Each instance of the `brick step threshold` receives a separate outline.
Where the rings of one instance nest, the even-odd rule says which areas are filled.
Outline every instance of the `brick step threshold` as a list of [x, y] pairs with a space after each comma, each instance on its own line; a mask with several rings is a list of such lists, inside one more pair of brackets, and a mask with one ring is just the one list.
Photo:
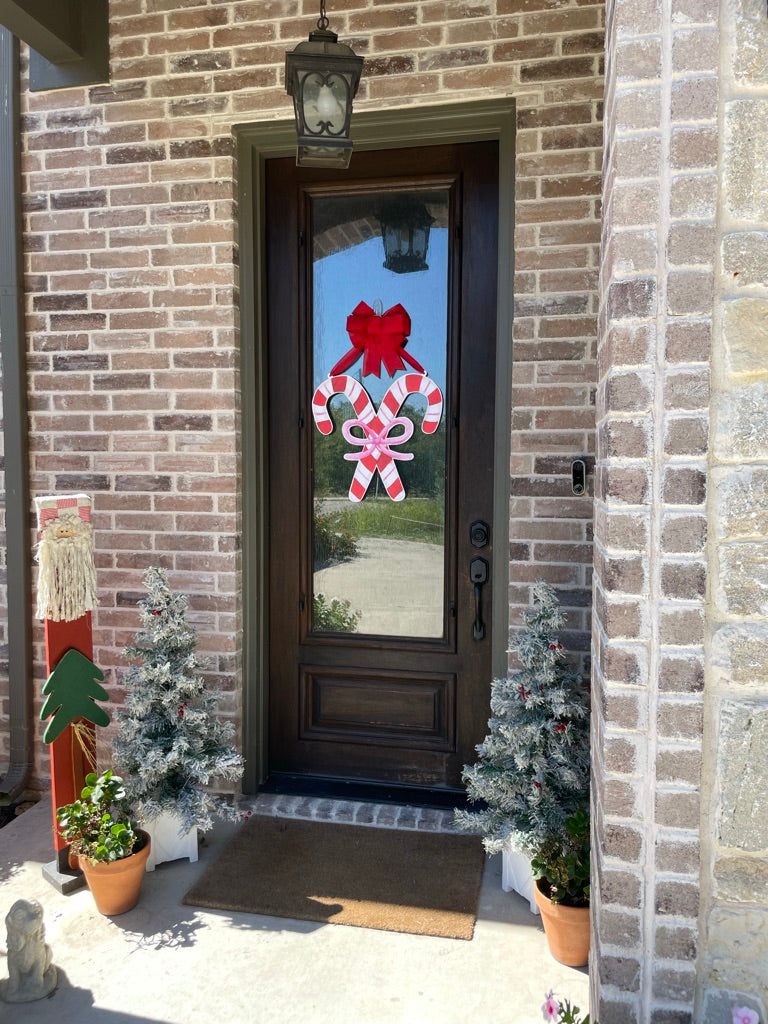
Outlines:
[[336, 799], [326, 797], [261, 793], [254, 797], [243, 797], [239, 802], [240, 812], [267, 816], [404, 830], [446, 833], [459, 833], [453, 822], [453, 809], [418, 806], [402, 804]]

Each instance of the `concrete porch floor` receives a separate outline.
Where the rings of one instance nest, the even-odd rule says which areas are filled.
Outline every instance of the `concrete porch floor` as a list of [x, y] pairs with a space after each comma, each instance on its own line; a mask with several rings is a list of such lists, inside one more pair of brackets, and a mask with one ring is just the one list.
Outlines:
[[29, 1004], [0, 1004], [0, 1021], [16, 1024], [281, 1024], [465, 1024], [489, 1019], [499, 1024], [533, 1024], [542, 1020], [540, 1007], [549, 988], [587, 1010], [588, 972], [560, 966], [549, 954], [539, 917], [532, 916], [521, 897], [501, 890], [501, 857], [487, 858], [474, 937], [470, 942], [185, 907], [180, 900], [195, 879], [215, 858], [237, 826], [221, 823], [207, 836], [196, 865], [183, 860], [161, 866], [146, 875], [140, 903], [132, 912], [111, 919], [97, 913], [88, 889], [63, 897], [42, 876], [42, 865], [53, 859], [49, 801], [43, 800], [0, 831], [0, 977], [7, 977], [5, 915], [17, 898], [37, 899], [44, 908], [46, 938], [59, 971], [59, 986], [49, 998]]

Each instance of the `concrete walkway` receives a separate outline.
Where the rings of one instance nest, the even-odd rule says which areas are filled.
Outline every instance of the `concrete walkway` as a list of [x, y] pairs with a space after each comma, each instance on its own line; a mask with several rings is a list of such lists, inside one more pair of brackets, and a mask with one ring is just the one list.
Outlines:
[[520, 897], [500, 890], [500, 857], [487, 859], [474, 939], [468, 942], [185, 907], [180, 901], [192, 882], [214, 859], [237, 825], [219, 825], [205, 840], [198, 863], [174, 862], [146, 875], [141, 901], [135, 910], [111, 920], [98, 914], [87, 889], [63, 897], [42, 877], [41, 868], [53, 855], [49, 808], [44, 800], [0, 831], [0, 977], [7, 977], [4, 918], [16, 898], [37, 899], [44, 907], [46, 938], [61, 974], [58, 988], [49, 998], [33, 1004], [0, 1004], [0, 1021], [16, 1024], [469, 1024], [487, 1020], [499, 1024], [533, 1024], [542, 1020], [540, 1007], [549, 988], [587, 1008], [587, 972], [563, 967], [550, 957], [540, 923]]
[[399, 539], [363, 537], [358, 542], [358, 554], [353, 558], [317, 571], [314, 578], [314, 591], [324, 593], [328, 599], [349, 600], [351, 608], [359, 617], [356, 632], [377, 635], [440, 637], [443, 632], [444, 549], [442, 545]]

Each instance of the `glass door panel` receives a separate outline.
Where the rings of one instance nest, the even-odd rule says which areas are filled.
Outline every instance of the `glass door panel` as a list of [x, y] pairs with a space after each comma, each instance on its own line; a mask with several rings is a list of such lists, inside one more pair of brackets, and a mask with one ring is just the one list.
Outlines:
[[312, 623], [313, 633], [356, 633], [376, 636], [438, 638], [445, 636], [446, 411], [445, 406], [448, 360], [449, 190], [407, 188], [400, 191], [314, 195], [311, 200], [311, 375], [316, 429], [312, 431], [313, 580]]

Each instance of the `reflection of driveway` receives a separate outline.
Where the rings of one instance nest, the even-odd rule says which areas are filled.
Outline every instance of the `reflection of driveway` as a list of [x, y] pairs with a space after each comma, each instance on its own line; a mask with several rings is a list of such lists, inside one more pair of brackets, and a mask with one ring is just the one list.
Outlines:
[[337, 598], [349, 601], [352, 609], [360, 614], [357, 632], [378, 635], [422, 636], [441, 637], [443, 629], [443, 568], [444, 550], [442, 545], [416, 541], [363, 537], [358, 542], [358, 556], [348, 561], [315, 572], [314, 590], [325, 594], [328, 599]]

